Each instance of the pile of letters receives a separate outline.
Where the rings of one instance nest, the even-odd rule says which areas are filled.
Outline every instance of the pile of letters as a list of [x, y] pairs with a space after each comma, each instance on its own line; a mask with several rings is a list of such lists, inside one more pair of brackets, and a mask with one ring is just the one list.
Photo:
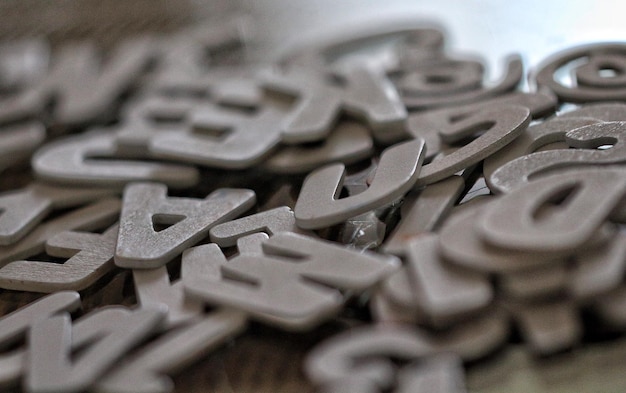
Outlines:
[[533, 353], [546, 357], [586, 344], [585, 318], [592, 316], [608, 335], [626, 331], [626, 234], [626, 152], [622, 153], [626, 131], [626, 44], [593, 44], [561, 51], [526, 73], [519, 55], [504, 58], [502, 76], [489, 82], [482, 61], [446, 51], [443, 32], [429, 28], [362, 32], [299, 48], [268, 64], [252, 64], [232, 55], [246, 50], [235, 23], [184, 30], [174, 35], [131, 38], [104, 55], [88, 41], [51, 49], [39, 39], [0, 44], [0, 281], [1, 295], [33, 300], [0, 317], [0, 384], [32, 392], [169, 392], [175, 388], [171, 378], [227, 342], [234, 346], [252, 323], [304, 335], [341, 320], [345, 329], [314, 346], [301, 366], [310, 383], [322, 392], [420, 392], [455, 393], [465, 391], [464, 364], [477, 361], [507, 346], [515, 335]]

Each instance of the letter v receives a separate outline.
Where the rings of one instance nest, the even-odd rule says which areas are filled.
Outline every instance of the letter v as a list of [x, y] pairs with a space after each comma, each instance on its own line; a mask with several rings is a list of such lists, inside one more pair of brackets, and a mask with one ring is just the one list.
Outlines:
[[[163, 309], [141, 309], [131, 312], [114, 308], [101, 310], [85, 317], [85, 325], [80, 329], [73, 327], [69, 314], [55, 315], [35, 323], [30, 331], [29, 338], [30, 349], [25, 384], [26, 390], [30, 392], [80, 392], [86, 390], [127, 352], [162, 327], [165, 314]], [[72, 351], [82, 347], [76, 359], [72, 360]]]

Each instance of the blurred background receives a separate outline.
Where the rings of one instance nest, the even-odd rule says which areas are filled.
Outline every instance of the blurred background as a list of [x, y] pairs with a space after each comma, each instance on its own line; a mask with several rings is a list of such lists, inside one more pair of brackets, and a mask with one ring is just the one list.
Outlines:
[[192, 24], [223, 20], [230, 16], [247, 15], [241, 26], [249, 39], [248, 54], [252, 60], [269, 60], [291, 48], [296, 48], [302, 44], [321, 40], [356, 29], [363, 29], [373, 26], [414, 26], [426, 23], [438, 25], [446, 30], [450, 49], [482, 55], [495, 70], [499, 65], [499, 60], [508, 53], [519, 52], [530, 66], [535, 65], [547, 55], [570, 45], [596, 41], [622, 40], [626, 31], [622, 17], [626, 5], [614, 1], [564, 0], [547, 1], [537, 0], [506, 2], [495, 0], [350, 0], [338, 1], [326, 0], [304, 1], [276, 0], [66, 0], [49, 1], [30, 0], [0, 0], [0, 41], [45, 35], [55, 44], [79, 38], [94, 38], [105, 47], [129, 35], [147, 32], [169, 32]]
[[508, 2], [493, 0], [386, 0], [382, 1], [364, 0], [345, 0], [340, 2], [329, 0], [303, 1], [275, 0], [258, 0], [243, 3], [254, 18], [256, 31], [255, 38], [263, 52], [275, 53], [287, 46], [297, 45], [303, 41], [316, 39], [320, 35], [333, 35], [347, 29], [387, 23], [394, 25], [410, 25], [425, 21], [438, 24], [447, 31], [447, 37], [451, 48], [481, 54], [492, 64], [510, 52], [520, 52], [530, 65], [534, 65], [547, 55], [568, 46], [585, 42], [623, 40], [626, 32], [621, 16], [626, 6], [618, 2], [578, 0], [566, 1], [559, 0], [553, 1], [531, 0]]

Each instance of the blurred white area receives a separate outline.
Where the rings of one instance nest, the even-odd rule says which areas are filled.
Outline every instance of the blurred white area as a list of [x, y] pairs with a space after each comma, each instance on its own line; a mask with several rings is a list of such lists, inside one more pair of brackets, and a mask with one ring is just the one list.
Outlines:
[[251, 35], [254, 40], [256, 50], [251, 54], [258, 59], [271, 60], [289, 48], [296, 48], [301, 44], [342, 34], [350, 30], [382, 25], [395, 26], [416, 26], [421, 21], [434, 23], [445, 28], [447, 47], [457, 53], [478, 54], [484, 58], [492, 71], [498, 70], [503, 57], [512, 52], [520, 53], [528, 66], [533, 67], [550, 54], [570, 46], [599, 41], [626, 41], [626, 25], [623, 20], [626, 4], [617, 1], [561, 0], [539, 0], [517, 1], [487, 0], [388, 0], [381, 1], [355, 0], [334, 1], [330, 0], [292, 1], [288, 0], [246, 0], [244, 4], [252, 16], [254, 30]]

